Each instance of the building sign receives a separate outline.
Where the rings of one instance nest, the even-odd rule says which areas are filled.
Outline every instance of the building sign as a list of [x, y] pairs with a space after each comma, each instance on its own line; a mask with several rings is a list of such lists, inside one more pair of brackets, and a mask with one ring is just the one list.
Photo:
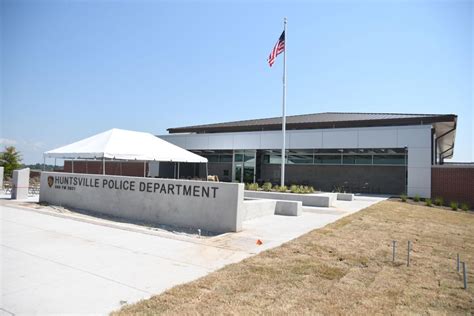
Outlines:
[[41, 176], [40, 197], [40, 202], [121, 217], [135, 221], [194, 228], [217, 232], [240, 231], [242, 218], [240, 206], [243, 202], [243, 184], [185, 180], [148, 178], [120, 176], [42, 172]]
[[112, 190], [135, 191], [159, 194], [163, 194], [210, 198], [216, 198], [219, 188], [215, 186], [194, 185], [153, 182], [138, 181], [133, 179], [104, 179], [76, 176], [61, 176], [48, 176], [48, 186], [53, 189], [74, 191], [78, 187], [100, 188]]

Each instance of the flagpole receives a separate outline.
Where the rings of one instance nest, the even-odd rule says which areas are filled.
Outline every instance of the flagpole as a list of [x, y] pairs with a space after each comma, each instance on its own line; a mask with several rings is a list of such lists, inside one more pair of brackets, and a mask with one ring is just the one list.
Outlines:
[[287, 40], [286, 42], [287, 37], [286, 28], [287, 23], [287, 19], [285, 16], [284, 21], [284, 32], [285, 36], [284, 41], [285, 41], [284, 45], [283, 58], [283, 89], [282, 112], [282, 142], [281, 165], [281, 186], [285, 186], [285, 173], [286, 151], [286, 95], [286, 58]]

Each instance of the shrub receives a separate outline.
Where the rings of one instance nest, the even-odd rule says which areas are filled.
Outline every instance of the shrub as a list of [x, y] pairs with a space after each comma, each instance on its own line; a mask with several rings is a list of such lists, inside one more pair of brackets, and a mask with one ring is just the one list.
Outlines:
[[415, 202], [419, 202], [420, 201], [420, 197], [417, 193], [417, 195], [415, 195], [413, 199]]
[[450, 204], [451, 209], [453, 210], [457, 210], [458, 208], [458, 202], [455, 201], [451, 201]]
[[299, 193], [301, 194], [312, 193], [314, 192], [314, 188], [311, 186], [296, 185], [292, 185], [290, 188], [290, 191], [293, 193]]
[[432, 200], [428, 198], [428, 199], [425, 200], [425, 205], [431, 207], [432, 205]]
[[311, 186], [303, 186], [303, 193], [314, 193], [314, 188]]
[[249, 184], [245, 184], [245, 189], [247, 190], [258, 191], [259, 187], [258, 183], [247, 183]]
[[407, 195], [405, 194], [401, 194], [400, 197], [402, 201], [402, 202], [406, 202], [407, 200]]
[[334, 186], [333, 191], [333, 192], [338, 193], [342, 193], [343, 191], [342, 186]]
[[300, 193], [300, 190], [298, 186], [296, 185], [291, 185], [290, 188], [291, 193]]
[[469, 209], [469, 205], [466, 203], [462, 203], [461, 205], [461, 209], [464, 211], [468, 211]]
[[[289, 189], [290, 191], [292, 193], [301, 194], [314, 193], [315, 191], [313, 187], [311, 186], [295, 185], [291, 185]], [[275, 186], [274, 189], [276, 191], [282, 192], [286, 192], [288, 189], [286, 186], [281, 187], [277, 186]]]
[[286, 187], [288, 186], [279, 186], [278, 188], [278, 192], [286, 192], [288, 188]]
[[440, 206], [444, 205], [444, 199], [441, 197], [436, 197], [435, 200], [435, 205]]
[[265, 191], [271, 191], [272, 187], [272, 183], [268, 182], [266, 182], [262, 185], [262, 189]]

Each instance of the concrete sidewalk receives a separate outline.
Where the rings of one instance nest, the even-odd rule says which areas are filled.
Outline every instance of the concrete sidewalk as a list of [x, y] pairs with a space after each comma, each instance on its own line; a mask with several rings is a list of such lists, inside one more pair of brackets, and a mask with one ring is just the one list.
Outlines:
[[[301, 217], [269, 216], [258, 218], [245, 222], [243, 231], [207, 238], [158, 231], [154, 232], [141, 227], [99, 219], [91, 220], [66, 214], [48, 214], [46, 210], [37, 210], [22, 208], [10, 201], [1, 200], [1, 294], [0, 311], [7, 314], [95, 313], [104, 314], [119, 308], [123, 304], [132, 303], [159, 293], [173, 286], [199, 278], [228, 264], [236, 262], [266, 249], [278, 246], [309, 231], [335, 221], [344, 216], [382, 200], [382, 198], [369, 198], [355, 203], [338, 201], [337, 207], [323, 210], [305, 207]], [[256, 245], [257, 238], [263, 240], [263, 246]]]

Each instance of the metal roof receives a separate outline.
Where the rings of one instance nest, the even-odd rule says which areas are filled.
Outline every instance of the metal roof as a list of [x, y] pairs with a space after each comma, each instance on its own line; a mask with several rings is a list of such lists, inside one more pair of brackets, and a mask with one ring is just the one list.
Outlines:
[[[355, 113], [333, 112], [287, 116], [287, 122], [286, 127], [288, 130], [299, 129], [334, 128], [359, 127], [406, 125], [432, 124], [439, 122], [456, 122], [457, 116], [453, 114], [411, 114], [389, 113]], [[274, 117], [273, 118], [255, 119], [220, 123], [170, 128], [167, 129], [169, 133], [208, 133], [231, 132], [274, 130], [281, 130], [282, 117]]]

